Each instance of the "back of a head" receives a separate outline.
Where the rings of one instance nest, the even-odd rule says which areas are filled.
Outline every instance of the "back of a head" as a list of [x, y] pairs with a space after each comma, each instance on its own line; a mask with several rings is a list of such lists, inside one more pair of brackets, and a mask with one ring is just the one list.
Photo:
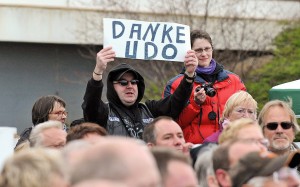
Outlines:
[[259, 127], [256, 121], [253, 120], [249, 118], [243, 118], [236, 120], [230, 123], [227, 128], [223, 130], [219, 137], [218, 143], [221, 144], [227, 141], [229, 141], [237, 138], [237, 136], [238, 132], [242, 129], [250, 126], [257, 125]]
[[65, 164], [69, 171], [72, 171], [74, 166], [79, 161], [80, 161], [82, 155], [84, 154], [85, 150], [92, 146], [92, 143], [89, 142], [85, 140], [81, 140], [81, 139], [79, 140], [74, 140], [72, 141], [67, 143], [66, 146], [63, 147], [61, 151]]
[[102, 127], [95, 123], [85, 122], [83, 123], [70, 128], [68, 132], [67, 138], [67, 142], [74, 140], [85, 138], [83, 137], [87, 135], [90, 133], [96, 134], [100, 136], [105, 136], [107, 135], [107, 131]]
[[15, 154], [6, 161], [1, 174], [0, 187], [41, 187], [39, 186], [48, 187], [52, 187], [54, 178], [52, 177], [61, 177], [67, 183], [65, 170], [63, 169], [64, 167], [61, 156], [59, 151], [47, 149], [32, 148]]
[[71, 173], [71, 183], [74, 184], [87, 179], [101, 179], [118, 180], [122, 181], [127, 177], [129, 170], [128, 166], [125, 160], [126, 154], [122, 156], [123, 148], [124, 144], [115, 139], [113, 142], [109, 142], [105, 139], [94, 146], [87, 149], [83, 155], [82, 160], [77, 163], [74, 167], [74, 169]]
[[157, 166], [163, 179], [163, 181], [167, 174], [168, 164], [172, 161], [178, 161], [186, 164], [191, 166], [191, 160], [189, 157], [178, 151], [167, 147], [153, 147], [151, 150], [152, 153], [156, 161]]
[[73, 186], [74, 187], [130, 187], [125, 184], [113, 181], [105, 180], [87, 180]]
[[199, 183], [200, 186], [207, 186], [207, 175], [214, 175], [213, 164], [212, 158], [214, 150], [217, 149], [218, 145], [214, 144], [210, 144], [200, 150], [200, 151], [197, 157], [197, 159], [194, 167], [196, 172], [196, 173]]
[[49, 120], [48, 119], [49, 114], [53, 109], [55, 101], [56, 102], [57, 102], [63, 106], [64, 108], [66, 105], [65, 101], [61, 98], [55, 95], [46, 95], [48, 96], [43, 96], [38, 99], [34, 104], [32, 110], [32, 121], [33, 125], [38, 125], [36, 124], [42, 123]]
[[48, 121], [41, 123], [33, 128], [30, 135], [29, 140], [31, 148], [32, 147], [44, 147], [43, 142], [44, 142], [43, 131], [48, 130], [46, 129], [54, 128], [58, 129], [63, 130], [63, 124], [59, 121]]
[[135, 178], [142, 179], [148, 173], [150, 180], [153, 174], [158, 176], [157, 170], [155, 167], [155, 162], [151, 154], [145, 145], [142, 145], [135, 140], [121, 137], [105, 137], [102, 141], [98, 143], [87, 149], [82, 158], [74, 167], [73, 171], [71, 171], [71, 183], [76, 184], [80, 182], [85, 180], [98, 179], [104, 179], [117, 181], [125, 183], [129, 183], [134, 180], [139, 181]]
[[170, 148], [157, 147], [157, 148], [152, 149], [152, 152], [156, 160], [158, 168], [159, 168], [162, 179], [162, 186], [167, 187], [185, 186], [194, 187], [198, 186], [198, 182], [194, 169], [193, 169], [191, 160], [189, 156], [183, 154], [183, 153]]
[[25, 150], [30, 148], [30, 144], [29, 140], [26, 140], [17, 145], [16, 146], [14, 150], [15, 153]]
[[222, 169], [226, 171], [228, 170], [230, 165], [229, 160], [229, 148], [231, 143], [233, 143], [233, 141], [228, 141], [230, 142], [226, 142], [223, 144], [218, 146], [213, 152], [212, 156], [212, 160], [214, 172], [216, 172], [217, 169]]
[[287, 160], [287, 155], [281, 156], [279, 156], [273, 153], [269, 152], [250, 152], [244, 156], [230, 169], [229, 173], [231, 177], [233, 187], [237, 187], [241, 186], [250, 180], [251, 178], [259, 176], [270, 176], [276, 171], [277, 171], [285, 165]]

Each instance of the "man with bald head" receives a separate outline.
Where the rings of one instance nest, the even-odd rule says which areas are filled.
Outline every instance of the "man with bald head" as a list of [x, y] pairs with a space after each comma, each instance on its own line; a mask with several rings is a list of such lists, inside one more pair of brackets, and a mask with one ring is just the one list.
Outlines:
[[147, 147], [136, 140], [120, 137], [105, 137], [102, 141], [86, 149], [81, 156], [71, 172], [71, 183], [74, 185], [86, 180], [101, 179], [109, 180], [117, 182], [121, 182], [131, 187], [138, 187], [143, 186], [156, 187], [160, 185], [160, 176], [153, 156]]

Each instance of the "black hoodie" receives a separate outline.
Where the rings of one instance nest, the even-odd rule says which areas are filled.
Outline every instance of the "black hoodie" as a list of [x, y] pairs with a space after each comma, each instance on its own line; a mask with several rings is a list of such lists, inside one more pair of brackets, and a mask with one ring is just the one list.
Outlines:
[[145, 85], [143, 77], [134, 69], [129, 65], [125, 63], [123, 63], [113, 68], [109, 73], [107, 79], [107, 91], [106, 95], [109, 102], [115, 104], [116, 106], [120, 105], [119, 106], [123, 105], [118, 96], [113, 86], [113, 81], [115, 81], [119, 79], [125, 72], [133, 72], [134, 76], [135, 74], [135, 79], [139, 80], [138, 85], [138, 96], [136, 101], [134, 104], [135, 107], [142, 99], [144, 95], [145, 87]]
[[[143, 77], [134, 69], [129, 64], [122, 63], [112, 69], [109, 73], [107, 79], [107, 94], [108, 103], [104, 103], [101, 99], [103, 84], [102, 80], [96, 81], [92, 79], [88, 82], [82, 106], [85, 120], [86, 121], [97, 123], [105, 128], [109, 134], [127, 136], [133, 137], [141, 139], [144, 126], [148, 124], [156, 117], [164, 115], [176, 119], [187, 103], [192, 90], [192, 83], [188, 83], [185, 79], [183, 79], [173, 95], [159, 100], [149, 100], [144, 104], [140, 102], [144, 96], [145, 86]], [[138, 96], [136, 102], [131, 106], [125, 106], [120, 100], [113, 86], [113, 81], [118, 80], [124, 73], [129, 71], [133, 72], [135, 79], [139, 79], [138, 86]]]

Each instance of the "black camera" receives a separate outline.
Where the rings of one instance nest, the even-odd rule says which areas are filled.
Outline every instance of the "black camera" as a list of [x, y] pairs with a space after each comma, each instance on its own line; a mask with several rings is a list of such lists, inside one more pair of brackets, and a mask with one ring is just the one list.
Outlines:
[[196, 92], [200, 91], [201, 88], [204, 88], [206, 95], [208, 95], [210, 97], [214, 97], [216, 95], [216, 91], [213, 87], [212, 83], [206, 83], [202, 85], [201, 86], [200, 88], [199, 86], [196, 90]]

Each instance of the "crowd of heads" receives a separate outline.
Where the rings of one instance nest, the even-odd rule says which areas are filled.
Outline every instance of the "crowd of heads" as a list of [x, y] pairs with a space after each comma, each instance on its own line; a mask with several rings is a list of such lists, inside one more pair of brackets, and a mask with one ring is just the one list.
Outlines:
[[[73, 121], [70, 126], [66, 125], [67, 114], [65, 101], [60, 97], [52, 95], [41, 97], [34, 104], [32, 110], [32, 125], [23, 132], [15, 148], [15, 153], [5, 161], [0, 177], [0, 187], [72, 187], [197, 187], [266, 187], [270, 186], [291, 187], [300, 186], [300, 180], [298, 169], [300, 170], [300, 150], [294, 142], [296, 134], [300, 131], [295, 114], [288, 102], [278, 100], [268, 101], [258, 113], [258, 104], [249, 93], [239, 89], [227, 99], [219, 124], [220, 128], [203, 142], [205, 143], [197, 145], [186, 141], [186, 137], [195, 131], [200, 132], [200, 128], [189, 128], [190, 132], [184, 132], [177, 119], [164, 115], [160, 115], [138, 130], [130, 129], [135, 133], [140, 133], [135, 138], [118, 136], [107, 129], [110, 124], [98, 124], [90, 121], [85, 118]], [[145, 86], [143, 77], [133, 69], [128, 68], [126, 64], [121, 64], [121, 69], [113, 69], [108, 77], [108, 88], [115, 91], [106, 94], [111, 106], [123, 106], [114, 113], [126, 113], [138, 105], [142, 98]], [[192, 48], [195, 41], [202, 42], [209, 45], [209, 48], [197, 48], [192, 54], [197, 53], [204, 55], [213, 50], [212, 40], [206, 32], [196, 30], [191, 32], [191, 40]], [[105, 53], [108, 57], [111, 62], [114, 55], [110, 47], [98, 53]], [[99, 67], [93, 73], [94, 81], [100, 81], [102, 77]], [[135, 115], [129, 115], [121, 119], [111, 117], [114, 121], [123, 120], [127, 126], [130, 117], [135, 118]], [[105, 69], [107, 64], [100, 60], [96, 62]], [[210, 61], [204, 60], [202, 66], [209, 65]], [[217, 139], [217, 143], [209, 143], [212, 139]], [[126, 92], [127, 86], [135, 88]], [[191, 84], [194, 78], [188, 77]]]
[[[19, 145], [27, 144], [18, 150], [17, 146], [15, 154], [6, 161], [1, 173], [0, 186], [15, 187], [20, 186], [24, 187], [45, 186], [66, 186], [82, 187], [86, 186], [137, 187], [143, 186], [156, 187], [162, 186], [167, 187], [210, 187], [227, 186], [238, 187], [242, 186], [249, 187], [276, 186], [300, 186], [300, 179], [297, 170], [300, 163], [300, 153], [292, 143], [299, 128], [295, 116], [288, 103], [278, 100], [267, 102], [260, 113], [257, 120], [246, 116], [229, 122], [220, 135], [218, 144], [205, 144], [198, 146], [196, 159], [191, 157], [192, 147], [187, 147], [188, 143], [184, 139], [182, 130], [176, 121], [169, 117], [163, 116], [154, 119], [150, 124], [145, 127], [143, 134], [143, 141], [134, 139], [115, 136], [109, 136], [105, 129], [97, 124], [88, 122], [82, 122], [72, 127], [66, 132], [62, 121], [49, 120], [36, 125], [32, 130], [28, 139]], [[228, 115], [241, 106], [232, 103], [227, 105]], [[254, 101], [252, 107], [257, 107]]]

